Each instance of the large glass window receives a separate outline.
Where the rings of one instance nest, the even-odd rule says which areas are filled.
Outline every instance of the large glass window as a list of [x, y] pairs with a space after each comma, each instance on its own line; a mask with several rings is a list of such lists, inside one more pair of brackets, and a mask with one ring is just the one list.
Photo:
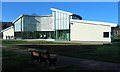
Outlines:
[[55, 33], [52, 31], [35, 31], [31, 32], [29, 31], [26, 31], [22, 32], [15, 32], [15, 38], [17, 39], [21, 38], [19, 39], [55, 39]]
[[69, 30], [57, 30], [58, 36], [58, 40], [69, 40]]

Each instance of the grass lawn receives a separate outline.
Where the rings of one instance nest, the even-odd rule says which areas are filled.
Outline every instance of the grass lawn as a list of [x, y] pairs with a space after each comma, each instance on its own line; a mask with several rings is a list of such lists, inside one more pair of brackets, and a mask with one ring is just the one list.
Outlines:
[[[76, 45], [38, 45], [39, 44], [64, 44], [63, 42], [59, 42], [55, 43], [57, 42], [37, 41], [30, 41], [14, 40], [4, 40], [3, 39], [2, 44], [9, 47], [16, 47], [18, 46], [18, 48], [26, 48], [24, 49], [33, 48], [37, 48], [46, 49], [50, 50], [50, 51], [60, 55], [69, 56], [76, 57], [85, 58], [98, 60], [112, 62], [116, 63], [120, 63], [120, 52], [119, 54], [120, 50], [120, 42], [113, 43], [112, 45], [83, 45], [76, 43]], [[24, 44], [24, 45], [15, 45], [16, 44]], [[73, 44], [71, 43], [64, 43], [67, 44]], [[25, 44], [29, 44], [27, 45], [25, 45]], [[35, 45], [36, 43], [37, 45]], [[4, 52], [3, 53], [4, 55]]]
[[48, 68], [48, 66], [44, 66], [39, 64], [40, 63], [31, 63], [31, 57], [30, 56], [22, 55], [18, 53], [14, 52], [10, 52], [5, 50], [3, 50], [3, 54], [2, 65], [2, 72], [45, 72], [50, 71]]
[[[116, 63], [120, 63], [120, 42], [113, 43], [112, 45], [82, 45], [78, 43], [73, 43], [77, 45], [39, 45], [42, 44], [73, 44], [71, 43], [67, 43], [59, 42], [55, 43], [55, 42], [37, 41], [30, 41], [14, 40], [3, 40], [2, 43], [3, 46], [7, 46], [7, 48], [16, 48], [16, 47], [20, 49], [37, 48], [43, 49], [47, 49], [54, 53], [65, 56], [69, 56], [81, 58], [93, 59], [96, 60], [109, 62]], [[39, 64], [29, 63], [28, 61], [32, 60], [31, 59], [31, 57], [26, 55], [24, 55], [14, 52], [5, 50], [4, 48], [2, 51], [2, 58], [3, 62], [2, 66], [3, 70], [2, 72], [39, 72], [40, 69], [40, 72], [46, 72], [48, 71], [55, 72], [50, 70], [48, 68], [47, 66], [42, 66]], [[63, 70], [65, 69], [69, 71], [71, 69], [73, 69], [73, 71], [71, 70], [70, 72], [74, 72], [74, 68], [76, 71], [77, 67], [78, 66], [71, 66], [67, 67], [54, 70], [56, 71]], [[16, 45], [16, 44], [20, 44], [21, 45]], [[48, 70], [46, 70], [47, 68]], [[79, 70], [77, 71], [79, 72]]]

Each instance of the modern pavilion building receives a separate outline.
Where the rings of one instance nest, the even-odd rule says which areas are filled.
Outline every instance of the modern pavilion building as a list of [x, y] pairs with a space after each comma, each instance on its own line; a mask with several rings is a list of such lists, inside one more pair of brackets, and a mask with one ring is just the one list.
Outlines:
[[111, 42], [112, 40], [112, 29], [113, 27], [117, 27], [117, 24], [102, 22], [88, 21], [82, 20], [82, 17], [73, 13], [60, 10], [52, 8], [51, 7], [52, 13], [51, 15], [43, 16], [27, 15], [22, 15], [18, 17], [14, 22], [13, 20], [14, 27], [13, 25], [14, 33], [14, 38], [17, 39], [37, 39], [52, 40], [56, 40], [73, 41], [96, 41], [107, 42]]
[[63, 40], [70, 40], [70, 19], [75, 19], [79, 20], [83, 19], [81, 17], [77, 15], [72, 13], [59, 10], [51, 8], [52, 12], [52, 15], [42, 16], [25, 15], [22, 15], [19, 17], [14, 21], [13, 22], [15, 26], [15, 38], [30, 39], [48, 39]]

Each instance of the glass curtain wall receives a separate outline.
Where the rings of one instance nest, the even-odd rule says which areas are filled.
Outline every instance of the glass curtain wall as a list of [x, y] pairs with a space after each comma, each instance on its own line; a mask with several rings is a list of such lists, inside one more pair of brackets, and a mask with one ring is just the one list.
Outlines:
[[55, 31], [32, 31], [34, 32], [30, 31], [26, 31], [22, 32], [15, 32], [15, 38], [17, 39], [21, 39], [22, 36], [22, 39], [55, 39], [54, 32]]
[[54, 22], [55, 36], [56, 40], [70, 40], [70, 24], [69, 26], [70, 22], [70, 15], [57, 11], [53, 11]]
[[[53, 29], [49, 26], [52, 24], [49, 24], [51, 20], [51, 18], [49, 17], [45, 17], [35, 16], [23, 15], [23, 16], [19, 18], [19, 19], [15, 21], [14, 26], [15, 24], [15, 39], [55, 39], [55, 35], [54, 31], [50, 31], [51, 28], [51, 30]], [[50, 20], [46, 22], [45, 21], [46, 19]], [[42, 29], [42, 30], [44, 29], [45, 31], [42, 31], [40, 30]], [[43, 28], [43, 29], [41, 28], [41, 25]], [[40, 19], [43, 18], [42, 20]], [[41, 23], [42, 21], [42, 24]]]

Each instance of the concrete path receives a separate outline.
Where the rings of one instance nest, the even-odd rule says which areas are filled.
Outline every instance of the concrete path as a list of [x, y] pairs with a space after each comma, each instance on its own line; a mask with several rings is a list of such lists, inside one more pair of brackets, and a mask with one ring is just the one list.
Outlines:
[[[62, 56], [58, 56], [57, 61], [57, 65], [53, 67], [56, 68], [67, 67], [68, 66], [75, 65], [79, 66], [79, 69], [86, 70], [117, 70], [115, 71], [120, 72], [120, 64], [112, 63], [104, 62], [93, 60], [78, 58], [72, 57]], [[4, 47], [5, 50], [9, 50], [15, 52], [17, 52], [21, 54], [30, 55], [30, 53], [26, 50], [21, 49], [17, 48], [6, 48]]]

